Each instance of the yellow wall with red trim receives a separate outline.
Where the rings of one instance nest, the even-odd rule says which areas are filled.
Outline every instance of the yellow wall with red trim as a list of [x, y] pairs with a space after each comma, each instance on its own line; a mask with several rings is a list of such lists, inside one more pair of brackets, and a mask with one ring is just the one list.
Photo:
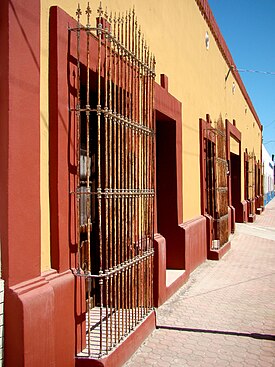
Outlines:
[[[169, 77], [169, 92], [182, 103], [182, 124], [183, 188], [183, 220], [185, 221], [200, 215], [200, 171], [199, 120], [209, 114], [213, 122], [221, 116], [223, 120], [236, 121], [236, 126], [242, 133], [241, 153], [247, 148], [248, 152], [254, 152], [258, 161], [261, 157], [261, 131], [231, 71], [225, 81], [229, 68], [217, 45], [213, 36], [197, 5], [196, 0], [136, 0], [132, 3], [127, 0], [107, 0], [101, 5], [108, 6], [108, 11], [124, 12], [134, 7], [140, 24], [151, 51], [156, 55], [156, 81], [159, 82], [161, 72]], [[41, 219], [42, 225], [41, 232], [42, 254], [41, 267], [42, 271], [48, 270], [50, 266], [49, 182], [49, 130], [48, 99], [49, 27], [49, 10], [51, 6], [57, 5], [74, 17], [78, 2], [84, 15], [87, 2], [74, 0], [41, 0], [41, 148]], [[241, 197], [244, 198], [243, 154], [242, 153], [241, 180]], [[92, 17], [96, 17], [96, 7], [99, 3], [89, 2], [93, 12]], [[210, 39], [209, 49], [206, 48], [205, 39], [206, 31]], [[68, 29], [64, 29], [65, 35]], [[235, 87], [233, 91], [233, 82]]]

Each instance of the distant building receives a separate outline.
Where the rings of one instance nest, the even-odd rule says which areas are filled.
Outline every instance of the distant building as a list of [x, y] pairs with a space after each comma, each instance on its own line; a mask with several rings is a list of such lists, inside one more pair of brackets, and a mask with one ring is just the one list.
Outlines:
[[263, 172], [263, 181], [264, 189], [263, 187], [264, 197], [264, 205], [266, 205], [274, 196], [274, 162], [266, 149], [264, 145], [262, 147], [262, 152]]
[[103, 8], [98, 3], [73, 0], [2, 0], [0, 4], [1, 43], [0, 76], [0, 237], [2, 249], [2, 277], [5, 283], [4, 360], [7, 367], [47, 367], [100, 366], [119, 367], [155, 327], [155, 307], [161, 305], [186, 281], [193, 270], [207, 259], [218, 260], [230, 249], [230, 233], [234, 232], [235, 222], [253, 222], [263, 206], [262, 175], [262, 126], [208, 4], [207, 0], [136, 0], [129, 11], [129, 0], [104, 1]]

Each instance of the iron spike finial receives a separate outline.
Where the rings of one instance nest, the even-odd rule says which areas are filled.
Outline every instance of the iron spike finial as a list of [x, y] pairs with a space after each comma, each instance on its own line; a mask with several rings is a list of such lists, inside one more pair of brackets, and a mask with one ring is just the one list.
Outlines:
[[112, 12], [111, 10], [109, 17], [109, 21], [111, 24], [113, 19], [112, 16]]
[[104, 15], [107, 21], [108, 19], [108, 12], [107, 5], [105, 9], [105, 14]]
[[134, 18], [135, 15], [135, 5], [133, 5], [133, 9], [132, 12]]
[[140, 38], [141, 35], [141, 26], [139, 24], [138, 34]]
[[103, 13], [102, 3], [101, 0], [98, 8], [97, 11], [99, 15], [100, 19], [102, 17]]
[[82, 14], [81, 7], [80, 9], [80, 5], [78, 2], [78, 7], [76, 11], [76, 14], [78, 23], [80, 23], [80, 17]]
[[90, 26], [90, 16], [92, 12], [90, 6], [89, 2], [88, 1], [87, 7], [85, 12], [87, 16], [87, 28], [91, 27]]

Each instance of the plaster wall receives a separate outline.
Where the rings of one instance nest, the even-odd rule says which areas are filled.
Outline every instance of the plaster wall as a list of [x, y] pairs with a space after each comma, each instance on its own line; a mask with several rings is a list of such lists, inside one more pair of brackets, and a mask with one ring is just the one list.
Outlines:
[[[199, 128], [199, 118], [204, 118], [208, 112], [213, 122], [221, 116], [223, 120], [236, 120], [236, 126], [242, 134], [241, 151], [247, 148], [248, 152], [254, 151], [257, 160], [260, 160], [261, 144], [261, 131], [253, 114], [223, 56], [195, 0], [174, 0], [168, 1], [150, 0], [146, 2], [139, 0], [132, 2], [125, 0], [106, 0], [102, 5], [112, 11], [123, 12], [134, 6], [140, 24], [150, 47], [156, 58], [156, 81], [159, 82], [161, 72], [169, 77], [169, 92], [182, 103], [182, 146], [183, 178], [182, 182], [183, 198], [183, 222], [201, 215], [200, 203]], [[49, 124], [48, 105], [49, 98], [48, 81], [49, 37], [49, 10], [52, 5], [57, 5], [74, 17], [78, 2], [84, 15], [87, 2], [71, 0], [41, 0], [41, 67], [40, 71], [41, 91], [40, 96], [41, 142], [41, 227], [41, 267], [44, 272], [51, 267], [50, 260], [49, 192], [49, 153], [48, 149], [49, 133], [48, 128]], [[244, 200], [243, 165], [242, 156], [241, 172], [241, 199]], [[90, 4], [92, 8], [92, 16], [96, 17], [96, 7], [98, 3], [94, 2]], [[206, 31], [210, 40], [209, 50], [206, 48], [205, 39]], [[67, 36], [66, 29], [63, 36]]]

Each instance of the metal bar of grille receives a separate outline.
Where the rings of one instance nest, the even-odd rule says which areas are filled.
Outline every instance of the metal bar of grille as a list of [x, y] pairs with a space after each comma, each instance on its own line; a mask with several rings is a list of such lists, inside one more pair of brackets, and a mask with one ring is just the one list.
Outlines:
[[[81, 9], [77, 9], [77, 27], [68, 29], [77, 35], [77, 85], [76, 108], [70, 111], [76, 113], [77, 129], [77, 188], [74, 194], [77, 206], [78, 267], [75, 274], [86, 279], [87, 311], [86, 323], [87, 347], [80, 355], [87, 354], [91, 357], [98, 358], [108, 353], [120, 342], [152, 311], [153, 299], [154, 175], [154, 141], [155, 137], [153, 116], [155, 61], [141, 33], [134, 10], [114, 17], [99, 6], [96, 26], [92, 27], [90, 23], [91, 10], [88, 4], [86, 11], [87, 20], [85, 27], [80, 23]], [[97, 52], [97, 68], [96, 73], [90, 68], [91, 58]], [[91, 46], [96, 39], [97, 49]], [[85, 51], [82, 46], [86, 37]], [[83, 59], [82, 52], [87, 53]]]
[[[97, 139], [98, 153], [97, 157], [98, 179], [98, 218], [99, 223], [98, 227], [99, 235], [99, 249], [100, 247], [99, 260], [100, 264], [99, 269], [99, 275], [103, 274], [103, 247], [102, 224], [102, 198], [101, 194], [102, 190], [101, 185], [101, 54], [102, 32], [102, 12], [101, 3], [98, 12], [98, 43], [98, 51], [97, 84], [98, 82], [97, 91], [97, 130], [98, 128]], [[99, 356], [103, 355], [102, 354], [103, 348], [103, 286], [104, 284], [102, 279], [99, 280], [100, 304], [100, 326], [99, 337], [100, 341], [99, 346]], [[91, 339], [88, 334], [88, 345], [92, 344], [91, 343]], [[90, 325], [88, 322], [88, 328], [90, 331]], [[89, 357], [91, 355], [88, 348]]]

